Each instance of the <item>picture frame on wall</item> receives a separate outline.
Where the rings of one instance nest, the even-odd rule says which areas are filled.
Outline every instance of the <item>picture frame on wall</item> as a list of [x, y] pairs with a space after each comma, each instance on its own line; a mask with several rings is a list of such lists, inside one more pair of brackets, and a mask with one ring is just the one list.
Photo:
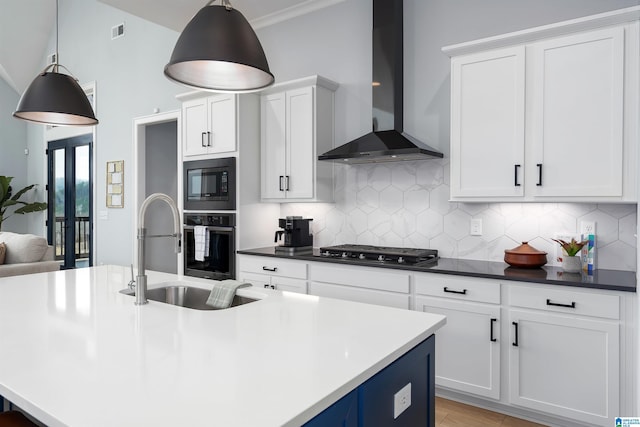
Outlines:
[[109, 208], [124, 208], [124, 163], [123, 159], [118, 161], [108, 161], [106, 164], [106, 206]]

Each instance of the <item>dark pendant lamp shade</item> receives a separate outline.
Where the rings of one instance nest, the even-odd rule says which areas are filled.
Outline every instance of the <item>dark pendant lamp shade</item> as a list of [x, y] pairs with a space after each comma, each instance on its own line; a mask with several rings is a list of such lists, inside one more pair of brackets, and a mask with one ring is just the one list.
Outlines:
[[246, 19], [239, 11], [223, 5], [207, 5], [201, 9], [187, 25], [178, 39], [169, 63], [165, 66], [164, 73], [170, 79], [187, 86], [199, 89], [220, 92], [252, 92], [273, 85], [274, 77], [270, 70], [262, 47], [254, 31]]
[[98, 123], [91, 105], [84, 91], [72, 76], [56, 72], [49, 72], [45, 70], [37, 76], [23, 94], [18, 104], [17, 110], [13, 113], [13, 117], [33, 122], [57, 125], [94, 125]]

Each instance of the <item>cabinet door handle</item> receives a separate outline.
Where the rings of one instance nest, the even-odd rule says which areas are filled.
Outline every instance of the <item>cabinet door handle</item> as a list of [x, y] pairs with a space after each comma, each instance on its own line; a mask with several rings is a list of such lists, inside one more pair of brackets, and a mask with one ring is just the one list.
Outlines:
[[576, 304], [573, 300], [570, 304], [556, 303], [551, 301], [550, 299], [546, 299], [546, 305], [551, 306], [563, 307], [570, 308], [576, 308]]
[[265, 271], [275, 272], [277, 271], [277, 267], [270, 268], [266, 266], [264, 266], [261, 268]]
[[265, 288], [269, 288], [269, 284], [264, 284], [263, 287]]
[[201, 146], [203, 147], [207, 147], [207, 144], [205, 142], [205, 134], [206, 136], [207, 132], [202, 132], [201, 137]]
[[452, 290], [445, 286], [443, 289], [444, 292], [448, 293], [452, 293], [457, 294], [466, 295], [467, 291], [467, 289], [463, 289], [462, 291]]
[[211, 147], [211, 132], [207, 132], [207, 147]]
[[515, 328], [514, 330], [515, 334], [514, 336], [515, 340], [512, 344], [513, 346], [518, 347], [518, 323], [516, 322], [512, 322], [512, 324]]
[[519, 169], [521, 166], [520, 164], [516, 164], [515, 166], [514, 164], [514, 186], [521, 186], [521, 185], [518, 181], [518, 173]]
[[279, 176], [279, 191], [284, 191], [283, 184], [283, 182], [284, 176], [280, 175], [282, 176]]
[[538, 169], [538, 182], [535, 184], [538, 186], [542, 186], [542, 166], [544, 166], [540, 163], [536, 165]]
[[490, 321], [490, 341], [492, 342], [496, 342], [497, 340], [494, 336], [494, 323], [498, 321], [497, 320], [496, 318], [491, 318]]
[[288, 191], [289, 191], [290, 187], [289, 186], [290, 182], [290, 178], [287, 174], [287, 176], [285, 176], [286, 180], [285, 183], [286, 181], [285, 190]]

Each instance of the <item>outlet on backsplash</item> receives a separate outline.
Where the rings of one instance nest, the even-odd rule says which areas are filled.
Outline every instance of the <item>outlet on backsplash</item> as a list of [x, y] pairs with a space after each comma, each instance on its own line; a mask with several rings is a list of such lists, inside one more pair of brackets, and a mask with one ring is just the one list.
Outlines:
[[583, 221], [580, 223], [581, 235], [581, 240], [585, 240], [589, 243], [584, 246], [581, 253], [583, 269], [587, 271], [590, 275], [595, 270], [596, 266], [596, 223], [592, 221]]

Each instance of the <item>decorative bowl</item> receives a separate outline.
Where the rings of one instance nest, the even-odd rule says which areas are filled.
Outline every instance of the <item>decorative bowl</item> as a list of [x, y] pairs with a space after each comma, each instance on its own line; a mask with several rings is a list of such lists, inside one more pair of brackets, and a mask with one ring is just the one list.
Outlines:
[[505, 251], [504, 261], [511, 266], [519, 268], [538, 268], [546, 264], [547, 262], [546, 252], [540, 251], [529, 245], [528, 242], [522, 242], [522, 245], [512, 249]]

